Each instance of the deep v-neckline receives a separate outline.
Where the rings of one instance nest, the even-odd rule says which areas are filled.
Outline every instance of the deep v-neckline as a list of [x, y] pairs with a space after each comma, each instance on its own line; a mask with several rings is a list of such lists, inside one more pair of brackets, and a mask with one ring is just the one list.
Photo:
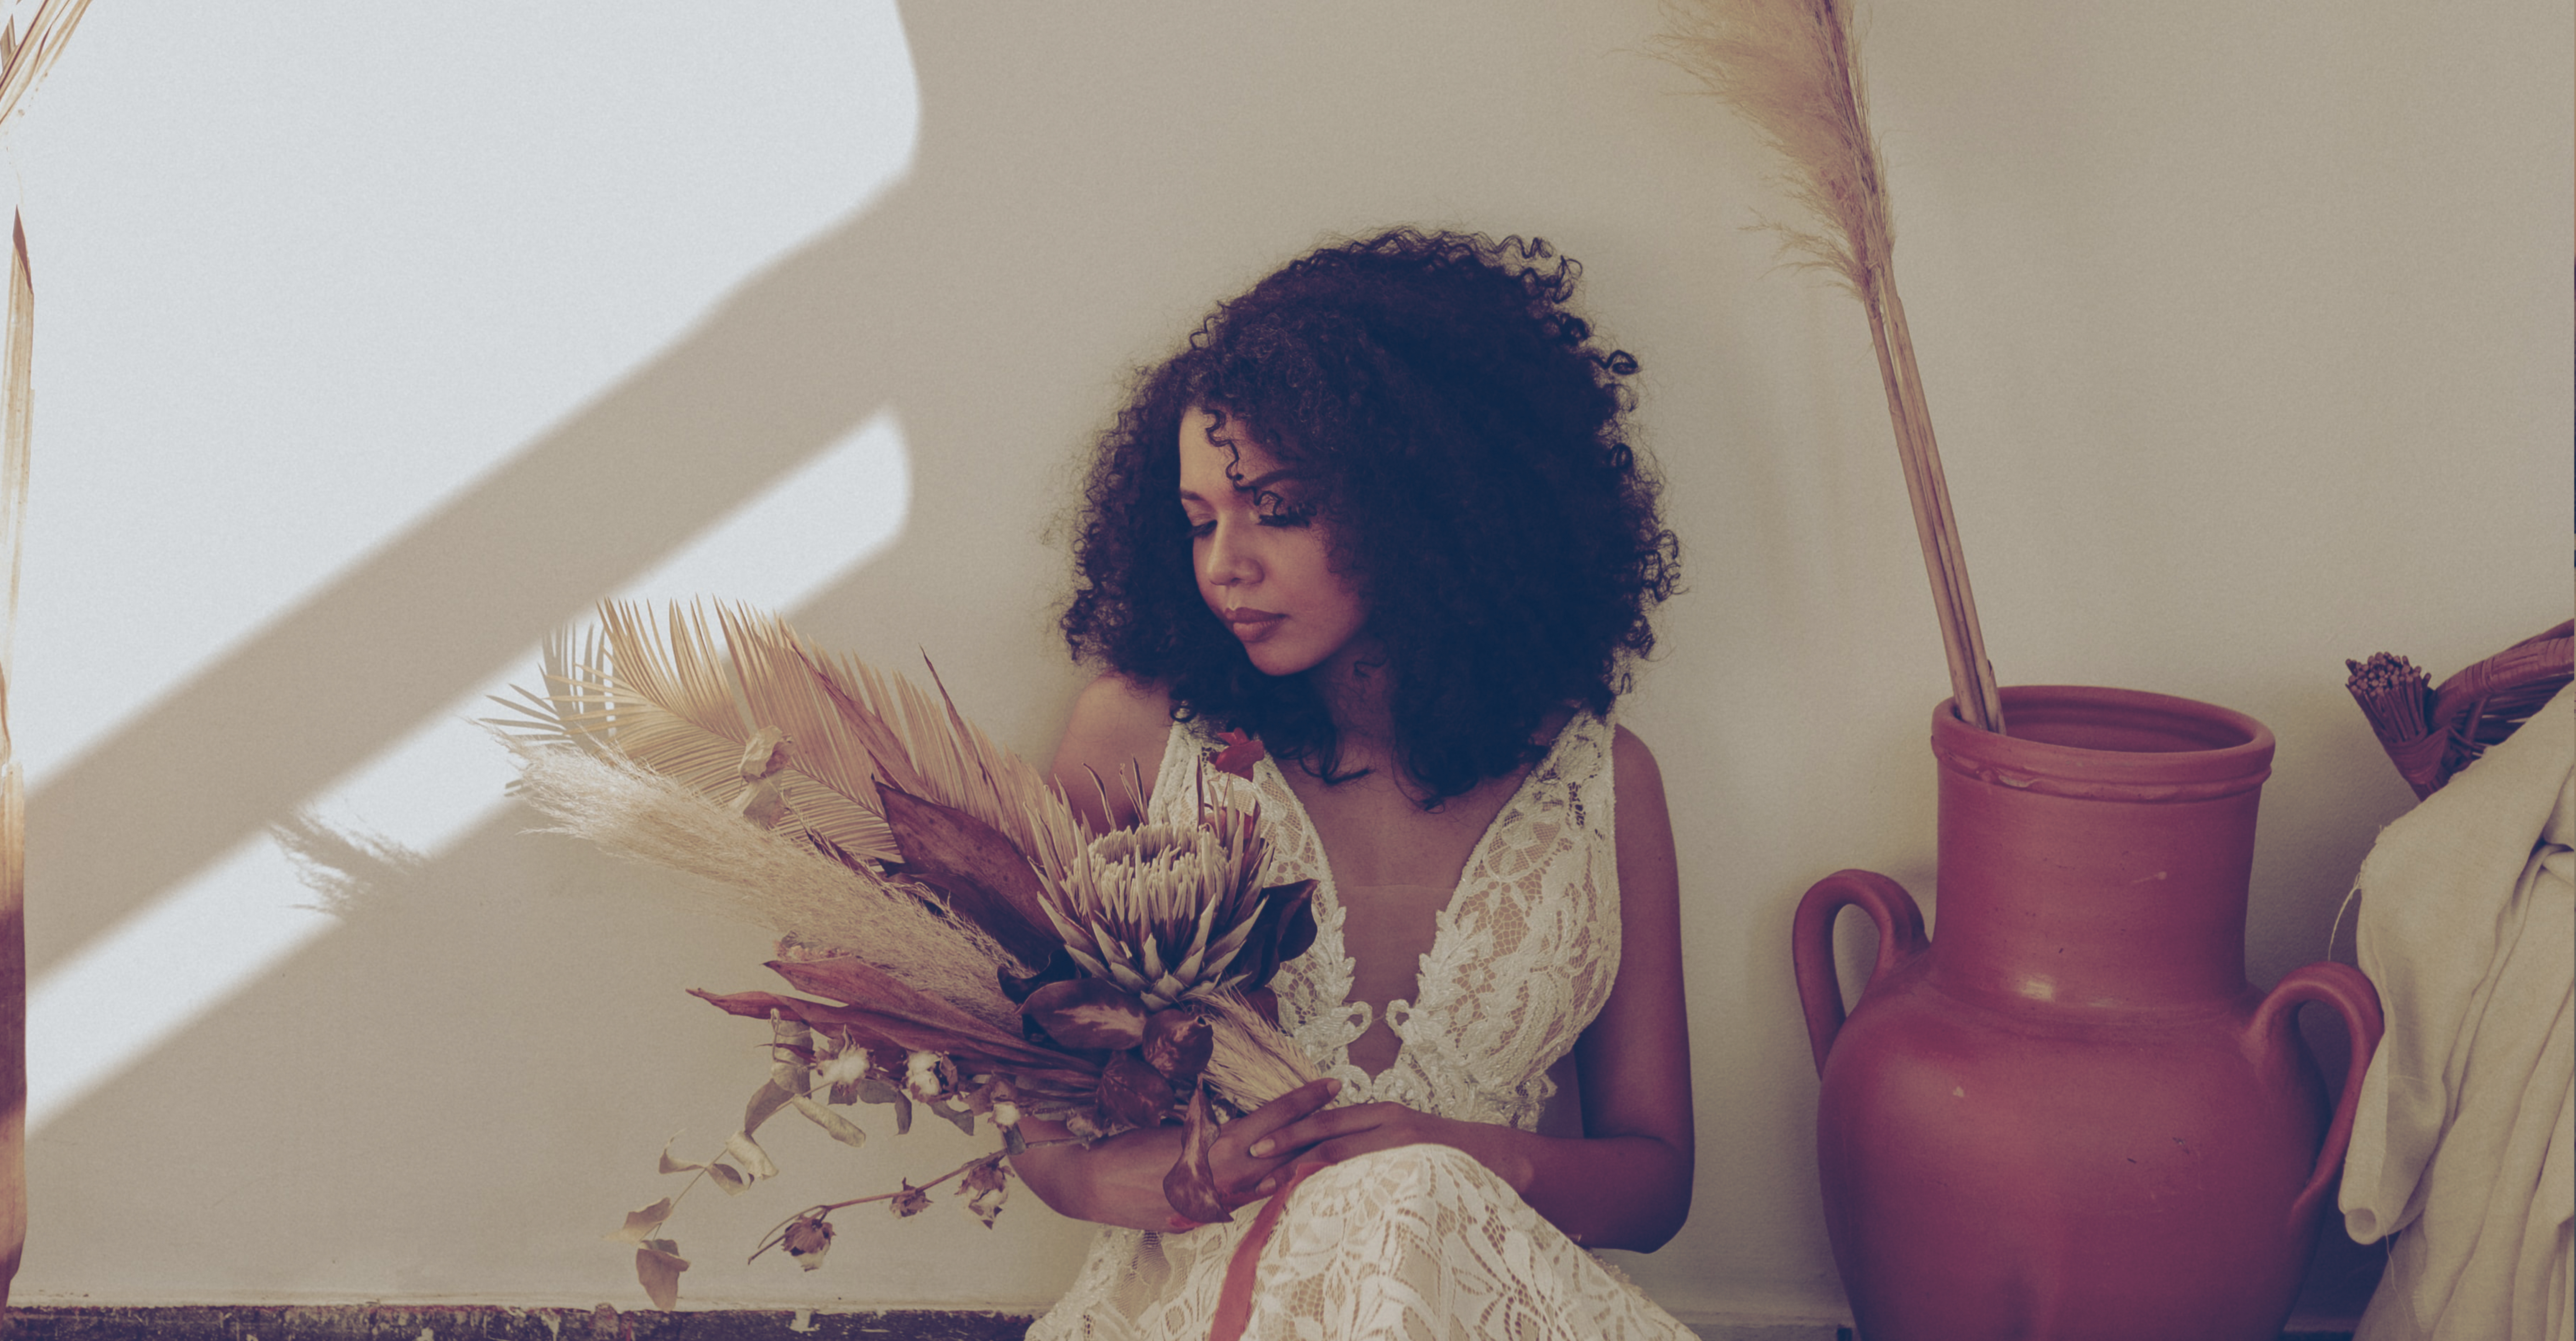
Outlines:
[[[1577, 710], [1560, 727], [1545, 753], [1530, 766], [1469, 847], [1457, 877], [1433, 915], [1433, 934], [1429, 946], [1419, 955], [1411, 998], [1390, 998], [1383, 1013], [1375, 1004], [1351, 1000], [1358, 987], [1358, 974], [1344, 937], [1345, 915], [1330, 855], [1310, 812], [1275, 760], [1265, 756], [1256, 765], [1288, 800], [1298, 827], [1313, 843], [1317, 885], [1313, 898], [1319, 909], [1317, 942], [1310, 951], [1331, 959], [1341, 982], [1341, 999], [1328, 1008], [1344, 1012], [1366, 1006], [1373, 1024], [1401, 1004], [1407, 1017], [1421, 1014], [1434, 995], [1433, 967], [1444, 962], [1454, 933], [1460, 894], [1467, 888], [1489, 846], [1534, 785], [1556, 763], [1585, 714]], [[1372, 1084], [1398, 1070], [1411, 1044], [1409, 1036], [1389, 1021], [1397, 1045], [1383, 1071], [1359, 1073]], [[1370, 1025], [1364, 1024], [1338, 1047], [1338, 1065], [1326, 1069], [1357, 1068], [1350, 1058], [1350, 1046]]]

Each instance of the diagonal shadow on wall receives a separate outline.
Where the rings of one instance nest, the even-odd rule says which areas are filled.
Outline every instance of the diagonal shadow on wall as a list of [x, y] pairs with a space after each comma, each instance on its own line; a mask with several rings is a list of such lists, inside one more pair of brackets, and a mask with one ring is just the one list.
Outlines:
[[[1125, 184], [1078, 172], [1062, 142], [1121, 135], [1120, 71], [1021, 70], [999, 80], [988, 59], [1002, 42], [949, 14], [907, 14], [924, 101], [922, 150], [910, 181], [745, 284], [687, 335], [499, 468], [63, 770], [29, 803], [30, 883], [39, 898], [29, 966], [37, 974], [143, 901], [170, 888], [473, 688], [546, 632], [893, 401], [901, 401], [916, 462], [913, 516], [900, 543], [824, 604], [859, 611], [890, 651], [928, 643], [967, 681], [1005, 644], [1024, 674], [1044, 648], [1045, 585], [1026, 576], [1061, 566], [1034, 554], [1064, 453], [1111, 394], [1112, 372], [1146, 345], [1112, 335], [1101, 355], [1066, 354], [1118, 299], [1123, 267], [1152, 264], [1138, 237], [1196, 222], [1157, 217], [1147, 202], [1172, 185], [1158, 165]], [[991, 601], [963, 610], [951, 595], [988, 576]], [[1029, 383], [1080, 366], [1059, 396]], [[1020, 408], [1052, 402], [1064, 410], [1034, 417]], [[1012, 382], [1010, 397], [983, 394], [999, 378]]]

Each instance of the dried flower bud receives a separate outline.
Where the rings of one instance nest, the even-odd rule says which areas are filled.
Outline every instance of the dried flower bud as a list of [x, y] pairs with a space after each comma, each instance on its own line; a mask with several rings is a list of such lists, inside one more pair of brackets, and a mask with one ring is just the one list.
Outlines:
[[924, 1050], [909, 1053], [904, 1081], [905, 1088], [917, 1101], [934, 1104], [955, 1092], [958, 1078], [957, 1068], [953, 1060], [944, 1054]]
[[855, 1085], [868, 1071], [869, 1059], [864, 1049], [852, 1047], [826, 1057], [820, 1057], [815, 1068], [816, 1079], [819, 1084], [835, 1086]]
[[968, 1196], [966, 1209], [983, 1221], [986, 1227], [991, 1228], [1008, 1194], [1007, 1182], [1008, 1172], [999, 1153], [970, 1167], [963, 1176], [960, 1187]]
[[1016, 1101], [1016, 1091], [1006, 1078], [995, 1075], [968, 1092], [966, 1099], [969, 1110], [979, 1115], [989, 1115], [996, 1126], [1005, 1129], [1016, 1126], [1022, 1116]]
[[782, 1247], [807, 1270], [818, 1268], [832, 1241], [835, 1227], [820, 1213], [813, 1213], [793, 1220], [782, 1233]]
[[1001, 1153], [997, 1152], [971, 1165], [961, 1176], [961, 1189], [970, 1193], [997, 1190], [1005, 1186], [1009, 1172]]
[[902, 1191], [889, 1199], [889, 1207], [898, 1218], [914, 1216], [929, 1207], [929, 1198], [926, 1190], [912, 1187], [907, 1179], [903, 1181]]

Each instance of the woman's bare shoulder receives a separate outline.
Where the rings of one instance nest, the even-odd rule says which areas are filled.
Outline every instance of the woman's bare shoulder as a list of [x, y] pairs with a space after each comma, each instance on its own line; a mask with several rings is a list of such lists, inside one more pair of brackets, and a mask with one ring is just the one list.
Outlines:
[[1132, 822], [1133, 814], [1103, 814], [1101, 809], [1099, 778], [1123, 813], [1123, 790], [1115, 780], [1132, 765], [1141, 776], [1142, 793], [1150, 796], [1172, 725], [1169, 690], [1112, 673], [1099, 676], [1078, 693], [1050, 772], [1079, 812], [1095, 824]]
[[1642, 739], [1622, 724], [1614, 729], [1612, 755], [1616, 783], [1651, 788], [1660, 802], [1662, 790], [1660, 768], [1651, 752]]

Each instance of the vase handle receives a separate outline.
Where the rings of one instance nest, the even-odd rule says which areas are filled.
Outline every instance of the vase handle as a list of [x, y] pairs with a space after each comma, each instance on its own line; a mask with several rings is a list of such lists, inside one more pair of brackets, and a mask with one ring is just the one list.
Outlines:
[[1871, 918], [1879, 933], [1877, 957], [1869, 980], [1872, 984], [1927, 945], [1921, 911], [1908, 892], [1896, 882], [1875, 872], [1847, 869], [1825, 877], [1806, 891], [1796, 912], [1793, 928], [1793, 964], [1815, 1064], [1820, 1074], [1845, 1016], [1832, 935], [1837, 914], [1846, 906], [1858, 906]]
[[2343, 1087], [2310, 1180], [2291, 1207], [2290, 1225], [2296, 1228], [2331, 1187], [2345, 1155], [2357, 1113], [2362, 1082], [2385, 1028], [2376, 987], [2357, 968], [2337, 963], [2313, 963], [2291, 971], [2261, 1002], [2248, 1026], [2249, 1036], [2268, 1052], [2291, 1048], [2296, 1007], [2312, 1002], [2335, 1007], [2347, 1028], [2350, 1046]]

